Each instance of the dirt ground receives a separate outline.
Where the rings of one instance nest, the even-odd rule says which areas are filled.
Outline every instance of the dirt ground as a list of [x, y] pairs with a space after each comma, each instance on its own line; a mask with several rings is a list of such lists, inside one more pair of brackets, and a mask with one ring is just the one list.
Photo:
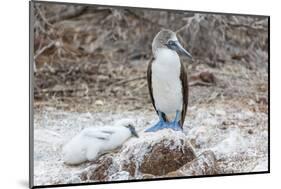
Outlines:
[[[214, 69], [212, 71], [216, 76], [216, 83], [212, 86], [190, 86], [190, 103], [184, 127], [184, 132], [195, 148], [197, 153], [207, 149], [215, 152], [222, 173], [236, 173], [258, 171], [267, 171], [268, 143], [268, 126], [267, 83], [266, 70], [262, 70], [258, 73], [247, 69], [240, 65], [234, 66], [226, 66], [222, 69], [218, 70]], [[40, 103], [35, 110], [35, 121], [34, 125], [35, 135], [35, 181], [38, 185], [45, 184], [56, 184], [78, 182], [82, 182], [77, 175], [87, 168], [87, 163], [77, 167], [70, 167], [63, 164], [61, 157], [61, 149], [64, 144], [85, 127], [92, 127], [97, 126], [110, 125], [119, 120], [124, 118], [128, 118], [135, 121], [137, 130], [141, 131], [150, 126], [157, 121], [157, 117], [149, 100], [148, 93], [143, 99], [135, 103], [135, 98], [128, 100], [126, 98], [120, 99], [104, 100], [100, 97], [101, 102], [97, 103], [97, 100], [89, 106], [86, 99], [85, 104], [80, 101], [70, 104], [66, 107], [64, 103], [57, 103], [53, 106], [51, 101], [48, 102], [49, 107]], [[134, 81], [137, 83], [146, 82], [145, 81]], [[113, 108], [112, 104], [119, 104]]]

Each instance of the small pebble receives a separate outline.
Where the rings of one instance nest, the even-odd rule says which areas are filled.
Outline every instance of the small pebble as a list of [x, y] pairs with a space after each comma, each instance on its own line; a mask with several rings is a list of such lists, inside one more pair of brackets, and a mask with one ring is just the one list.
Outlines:
[[251, 129], [249, 129], [248, 132], [248, 134], [253, 134], [253, 130]]
[[248, 103], [248, 105], [252, 106], [255, 105], [255, 101], [251, 99], [250, 99]]
[[100, 106], [104, 105], [104, 102], [101, 100], [96, 100], [95, 103], [95, 105]]
[[226, 115], [226, 112], [223, 110], [219, 110], [218, 108], [216, 111], [215, 109], [215, 113], [219, 115], [224, 116]]
[[257, 100], [258, 103], [260, 104], [264, 104], [264, 105], [268, 103], [267, 98], [265, 97], [259, 97]]
[[199, 75], [200, 79], [205, 82], [210, 83], [214, 83], [215, 82], [215, 78], [213, 74], [207, 71], [203, 72], [202, 71]]

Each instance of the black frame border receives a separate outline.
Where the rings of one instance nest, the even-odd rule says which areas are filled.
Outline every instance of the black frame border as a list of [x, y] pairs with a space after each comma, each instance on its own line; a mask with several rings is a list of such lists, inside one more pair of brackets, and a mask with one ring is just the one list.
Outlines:
[[[159, 8], [137, 7], [128, 6], [110, 5], [95, 4], [81, 3], [59, 2], [51, 1], [40, 1], [31, 0], [29, 3], [29, 188], [42, 188], [65, 187], [76, 186], [91, 185], [123, 183], [139, 182], [154, 181], [173, 180], [180, 179], [203, 178], [219, 177], [230, 176], [249, 175], [266, 174], [270, 173], [270, 16], [268, 15], [243, 14], [239, 13], [231, 13], [199, 11], [184, 10], [168, 9]], [[38, 185], [34, 186], [34, 160], [33, 156], [34, 148], [34, 132], [33, 101], [34, 97], [33, 88], [34, 71], [33, 68], [34, 38], [33, 34], [34, 30], [33, 25], [34, 13], [34, 9], [33, 7], [34, 3], [56, 4], [71, 5], [89, 6], [96, 7], [104, 7], [124, 9], [125, 8], [160, 11], [179, 12], [187, 12], [203, 14], [231, 15], [238, 16], [245, 16], [264, 17], [268, 19], [268, 142], [268, 171], [252, 172], [246, 172], [226, 174], [206, 175], [190, 176], [174, 177], [170, 177], [147, 179], [122, 180], [116, 181], [97, 182], [77, 183], [65, 184], [43, 185]]]

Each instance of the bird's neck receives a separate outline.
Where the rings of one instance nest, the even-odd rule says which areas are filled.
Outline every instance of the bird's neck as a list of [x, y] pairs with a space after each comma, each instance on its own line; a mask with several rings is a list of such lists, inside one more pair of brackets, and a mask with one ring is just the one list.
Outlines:
[[163, 66], [167, 66], [171, 67], [176, 66], [180, 64], [180, 59], [178, 55], [175, 51], [165, 48], [160, 48], [162, 49], [158, 49], [155, 54], [155, 59], [157, 64], [161, 64]]

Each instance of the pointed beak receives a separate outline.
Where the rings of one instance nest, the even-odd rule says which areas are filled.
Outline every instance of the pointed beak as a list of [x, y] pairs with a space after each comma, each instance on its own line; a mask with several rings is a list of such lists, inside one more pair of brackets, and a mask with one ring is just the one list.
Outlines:
[[183, 48], [181, 44], [177, 41], [171, 41], [167, 44], [165, 45], [170, 49], [175, 50], [175, 51], [188, 57], [191, 59], [192, 59], [192, 57], [191, 53], [190, 53], [185, 49]]
[[192, 55], [189, 53], [191, 52], [189, 52], [185, 49], [183, 48], [181, 44], [177, 41], [175, 42], [177, 43], [175, 43], [177, 47], [177, 52], [181, 53], [181, 54], [185, 55], [191, 59], [192, 59]]
[[139, 136], [135, 130], [133, 130], [132, 133], [133, 136], [137, 138], [139, 138]]
[[130, 127], [129, 129], [130, 129], [132, 136], [137, 137], [135, 138], [139, 138], [139, 136], [136, 131], [134, 127]]

